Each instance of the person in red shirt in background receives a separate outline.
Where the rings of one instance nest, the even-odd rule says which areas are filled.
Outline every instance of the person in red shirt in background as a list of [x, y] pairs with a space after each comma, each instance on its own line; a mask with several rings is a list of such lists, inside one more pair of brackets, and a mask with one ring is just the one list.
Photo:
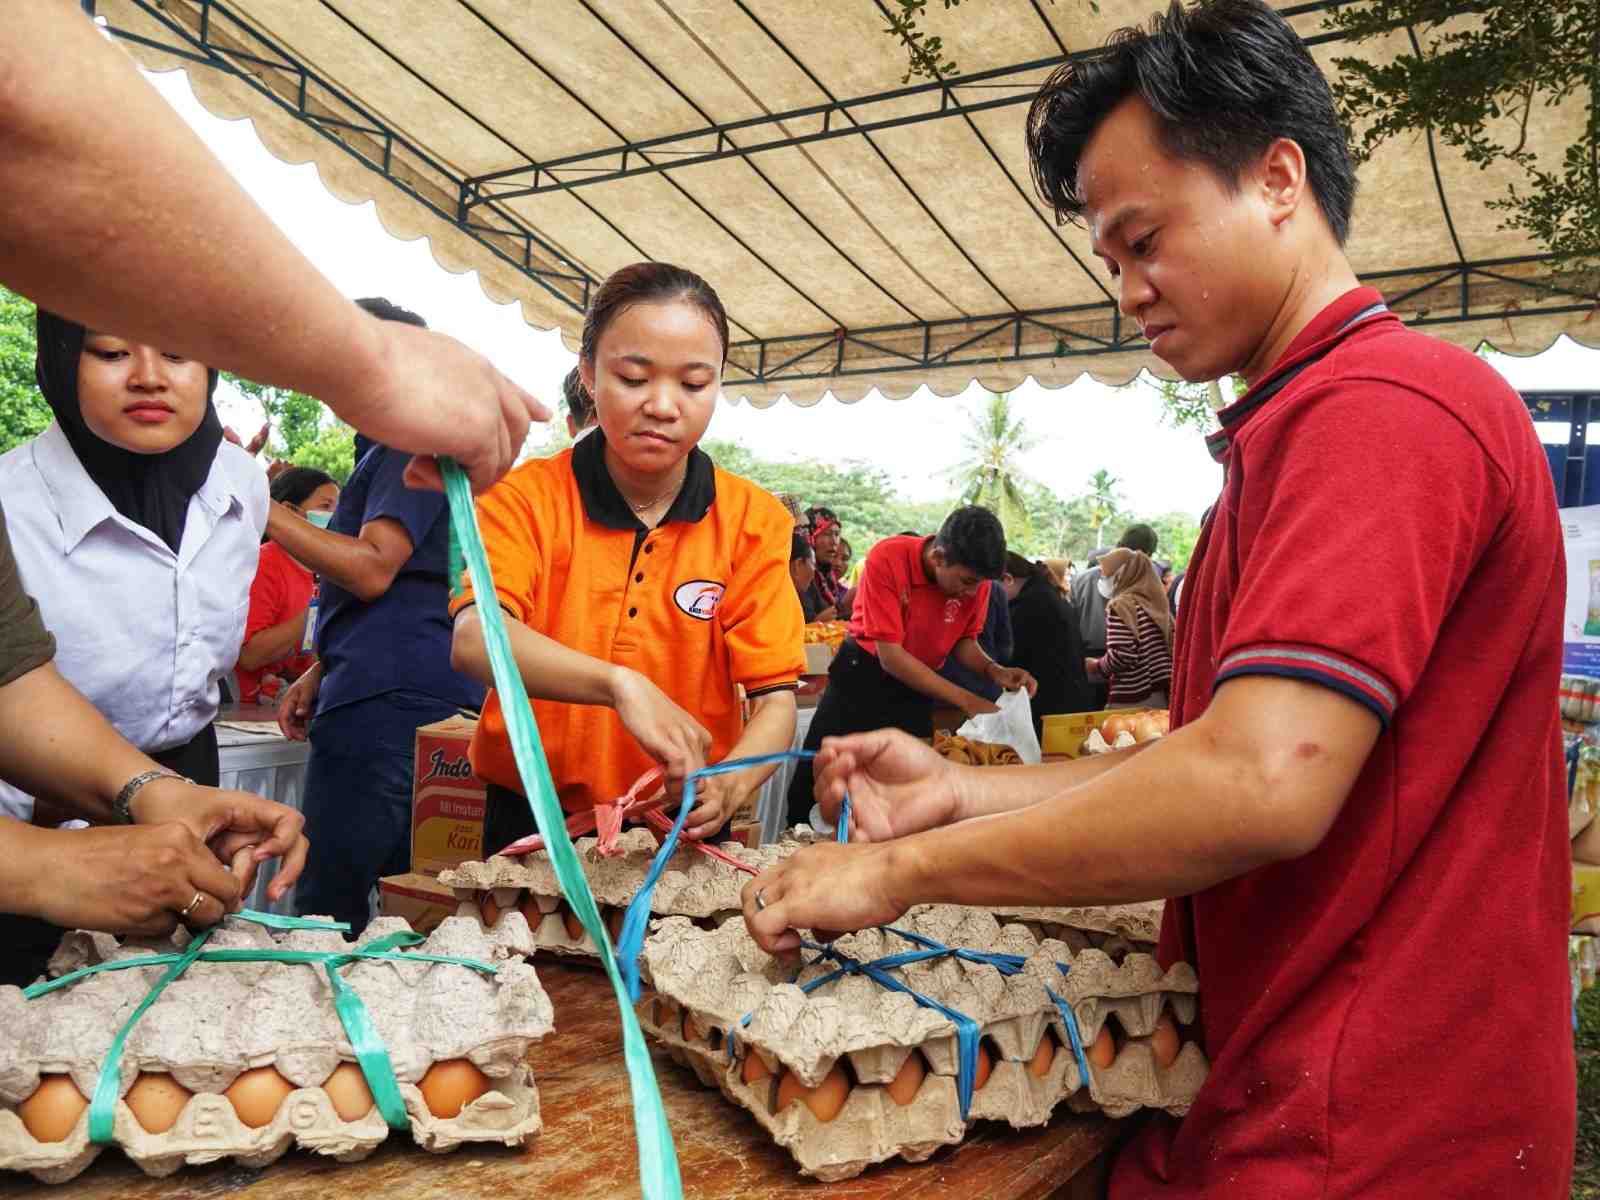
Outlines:
[[1199, 1021], [1182, 1035], [1204, 1047], [1211, 1071], [1185, 1118], [1144, 1122], [1112, 1166], [1112, 1200], [1415, 1200], [1420, 1197], [1550, 1200], [1567, 1197], [1575, 1142], [1574, 1057], [1566, 941], [1571, 875], [1558, 710], [1566, 565], [1548, 464], [1522, 400], [1486, 362], [1407, 327], [1356, 276], [1344, 252], [1357, 182], [1328, 84], [1295, 31], [1261, 0], [1209, 0], [1171, 9], [1056, 70], [1034, 101], [1027, 124], [1030, 161], [1043, 198], [1061, 218], [1078, 218], [1156, 354], [1189, 381], [1239, 373], [1251, 389], [1223, 412], [1209, 447], [1225, 466], [1224, 485], [1194, 551], [1176, 633], [1170, 736], [1138, 748], [1056, 764], [998, 770], [954, 766], [896, 730], [828, 741], [816, 761], [822, 815], [834, 820], [848, 788], [853, 844], [809, 846], [746, 885], [745, 921], [764, 950], [791, 954], [800, 930], [848, 931], [893, 921], [915, 903], [1082, 905], [1168, 898], [1158, 957], [1193, 962], [1200, 978]]
[[[873, 547], [864, 562], [849, 634], [830, 667], [828, 680], [803, 746], [816, 751], [823, 739], [891, 725], [917, 738], [931, 738], [934, 703], [943, 702], [972, 715], [998, 711], [993, 702], [941, 677], [938, 671], [949, 657], [1007, 691], [1026, 687], [1031, 697], [1038, 684], [1027, 671], [995, 664], [977, 641], [988, 611], [990, 586], [1005, 572], [1006, 540], [1000, 521], [988, 509], [972, 505], [951, 512], [935, 537], [901, 536], [886, 538]], [[811, 762], [800, 761], [787, 794], [790, 825], [808, 821], [813, 801]]]
[[[315, 587], [314, 575], [272, 540], [262, 546], [257, 572], [251, 587], [245, 637], [236, 669], [242, 704], [273, 702], [286, 682], [297, 678], [315, 661], [306, 636], [307, 614]], [[327, 473], [308, 467], [291, 467], [274, 476], [270, 491], [271, 498], [309, 521], [326, 529], [341, 492], [338, 485]]]

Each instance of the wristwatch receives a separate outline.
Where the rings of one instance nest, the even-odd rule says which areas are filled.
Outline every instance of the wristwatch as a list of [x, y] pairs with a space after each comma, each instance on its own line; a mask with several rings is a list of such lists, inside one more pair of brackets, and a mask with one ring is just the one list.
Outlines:
[[170, 770], [164, 769], [156, 769], [143, 772], [133, 777], [125, 783], [113, 801], [113, 814], [115, 822], [123, 824], [131, 824], [135, 822], [130, 812], [130, 805], [140, 790], [149, 783], [159, 778], [173, 778], [192, 783], [188, 778]]

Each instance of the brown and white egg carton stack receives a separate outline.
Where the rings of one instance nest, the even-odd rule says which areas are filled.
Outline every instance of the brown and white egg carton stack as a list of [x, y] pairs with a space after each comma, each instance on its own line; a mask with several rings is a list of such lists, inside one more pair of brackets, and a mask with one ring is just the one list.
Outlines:
[[[133, 1027], [123, 1048], [113, 1140], [147, 1175], [164, 1176], [183, 1166], [228, 1158], [250, 1167], [265, 1166], [296, 1145], [345, 1161], [363, 1159], [392, 1133], [372, 1102], [335, 1011], [331, 987], [322, 964], [197, 961], [167, 987]], [[392, 1062], [415, 1142], [441, 1153], [466, 1143], [523, 1144], [541, 1129], [539, 1096], [523, 1057], [530, 1044], [553, 1030], [553, 1010], [532, 966], [522, 961], [527, 937], [486, 936], [476, 923], [451, 918], [413, 952], [486, 961], [499, 969], [493, 976], [457, 965], [366, 960], [341, 969], [341, 978], [361, 997]], [[109, 1044], [167, 966], [104, 971], [30, 1001], [15, 987], [0, 988], [0, 1167], [56, 1184], [79, 1174], [104, 1148], [89, 1141], [87, 1107], [56, 1141], [35, 1138], [23, 1117], [42, 1082], [76, 1106], [93, 1094]], [[340, 952], [355, 948], [337, 932], [300, 930], [275, 935], [256, 925], [229, 919], [210, 936], [206, 949], [272, 949]], [[127, 941], [79, 932], [67, 935], [50, 966], [55, 976], [94, 963], [174, 952], [183, 940]], [[151, 1133], [134, 1114], [127, 1097], [137, 1079], [172, 1097], [176, 1121]], [[242, 1086], [264, 1088], [274, 1108], [242, 1120], [229, 1087], [251, 1072]], [[408, 928], [403, 919], [382, 917], [368, 925], [362, 944]], [[451, 1113], [436, 1089], [441, 1084], [471, 1101]]]
[[[1063, 942], [1038, 939], [1019, 923], [1003, 926], [981, 909], [928, 905], [908, 913], [898, 925], [948, 946], [1021, 955], [1025, 969], [1007, 978], [992, 966], [942, 958], [893, 969], [908, 987], [977, 1021], [981, 1035], [978, 1075], [966, 1122], [959, 1113], [957, 1028], [949, 1018], [861, 975], [844, 976], [806, 994], [798, 985], [832, 972], [838, 964], [825, 959], [800, 972], [760, 950], [741, 921], [707, 931], [679, 918], [660, 921], [642, 953], [642, 969], [651, 988], [636, 1007], [642, 1023], [682, 1063], [751, 1113], [797, 1161], [803, 1174], [833, 1182], [895, 1156], [920, 1162], [941, 1146], [960, 1142], [972, 1120], [1004, 1120], [1017, 1127], [1043, 1124], [1060, 1103], [1122, 1117], [1144, 1106], [1183, 1114], [1209, 1069], [1200, 1047], [1175, 1035], [1196, 1017], [1197, 978], [1185, 963], [1163, 973], [1149, 955], [1130, 955], [1119, 965], [1097, 949], [1073, 955]], [[907, 940], [876, 928], [840, 938], [833, 947], [862, 963], [918, 948]], [[1070, 1004], [1090, 1059], [1090, 1079], [1082, 1080], [1061, 1015], [1046, 988]], [[1174, 1035], [1161, 1046], [1162, 1026]]]
[[[599, 951], [564, 898], [547, 851], [541, 850], [520, 857], [491, 856], [488, 860], [463, 863], [440, 874], [440, 883], [453, 889], [458, 902], [457, 916], [475, 916], [490, 929], [515, 911], [528, 923], [536, 950], [597, 958]], [[750, 876], [680, 843], [652, 893], [652, 913], [686, 917], [704, 926], [714, 926], [740, 914], [740, 892]], [[620, 855], [601, 856], [594, 837], [580, 838], [575, 845], [582, 869], [614, 939], [624, 912], [641, 885], [659, 846], [648, 828], [633, 827], [619, 834]], [[752, 849], [729, 841], [718, 848], [761, 871], [775, 864], [802, 843], [792, 839]]]

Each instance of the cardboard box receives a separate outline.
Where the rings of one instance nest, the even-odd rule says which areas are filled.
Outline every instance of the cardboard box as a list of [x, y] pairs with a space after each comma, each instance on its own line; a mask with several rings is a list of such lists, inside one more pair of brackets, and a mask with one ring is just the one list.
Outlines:
[[1102, 710], [1094, 712], [1059, 714], [1048, 714], [1042, 720], [1041, 752], [1045, 755], [1057, 755], [1073, 758], [1079, 757], [1082, 744], [1093, 729], [1097, 727], [1108, 717], [1127, 710]]
[[1593, 934], [1600, 933], [1600, 867], [1574, 863], [1572, 870], [1572, 931]]
[[472, 773], [467, 750], [477, 722], [472, 718], [456, 716], [417, 729], [415, 744], [413, 801], [411, 832], [411, 871], [430, 875], [465, 862], [484, 858], [483, 831], [485, 811], [485, 784]]
[[456, 913], [458, 902], [452, 889], [441, 884], [433, 876], [415, 873], [380, 878], [379, 885], [381, 915], [402, 917], [419, 933], [430, 933], [443, 919]]
[[804, 646], [806, 664], [805, 674], [818, 676], [827, 675], [835, 655], [834, 649], [826, 643], [809, 643]]

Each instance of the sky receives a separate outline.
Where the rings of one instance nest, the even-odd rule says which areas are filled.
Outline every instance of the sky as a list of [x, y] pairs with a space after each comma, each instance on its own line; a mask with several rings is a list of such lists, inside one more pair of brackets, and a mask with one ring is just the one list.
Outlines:
[[[516, 305], [496, 305], [483, 294], [475, 273], [453, 274], [435, 263], [425, 239], [402, 242], [383, 229], [373, 204], [349, 205], [323, 189], [313, 164], [285, 165], [264, 148], [247, 120], [227, 121], [211, 116], [195, 98], [182, 71], [146, 75], [295, 245], [348, 296], [380, 295], [422, 314], [430, 325], [474, 347], [525, 388], [556, 406], [562, 378], [576, 361], [554, 331], [537, 331], [524, 322]], [[1068, 388], [1046, 389], [1029, 380], [1012, 393], [1013, 406], [1039, 444], [1022, 459], [1026, 473], [1068, 499], [1083, 493], [1093, 472], [1104, 468], [1115, 477], [1127, 510], [1147, 517], [1180, 510], [1198, 516], [1216, 497], [1222, 478], [1196, 431], [1163, 425], [1158, 394], [1146, 381], [1111, 389], [1084, 376]], [[951, 494], [945, 473], [960, 459], [961, 436], [985, 395], [975, 384], [959, 397], [941, 398], [923, 389], [900, 401], [873, 393], [849, 406], [827, 397], [811, 408], [782, 403], [766, 410], [721, 399], [706, 436], [735, 442], [768, 459], [862, 460], [885, 469], [907, 500], [936, 500]], [[1491, 360], [1518, 389], [1594, 387], [1600, 380], [1600, 354], [1563, 338], [1544, 354], [1525, 359], [1491, 354]], [[218, 392], [223, 419], [247, 435], [260, 426], [260, 408], [245, 397]], [[1546, 440], [1565, 443], [1565, 426], [1540, 429]], [[543, 442], [536, 430], [529, 445]]]

